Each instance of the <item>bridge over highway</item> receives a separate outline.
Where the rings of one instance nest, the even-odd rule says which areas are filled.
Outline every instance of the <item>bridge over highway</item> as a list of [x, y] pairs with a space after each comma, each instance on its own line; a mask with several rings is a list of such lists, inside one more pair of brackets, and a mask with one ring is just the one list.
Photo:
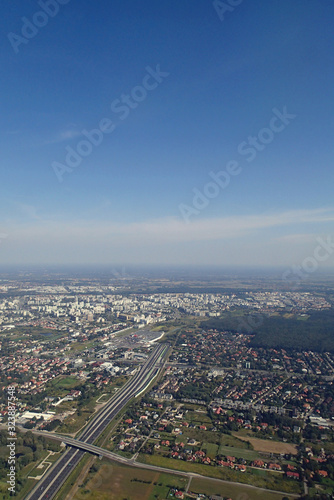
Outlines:
[[[137, 372], [108, 402], [103, 408], [88, 424], [78, 437], [78, 439], [62, 436], [59, 437], [60, 440], [71, 446], [51, 468], [28, 495], [25, 500], [51, 500], [66, 480], [69, 475], [80, 461], [86, 451], [104, 456], [107, 451], [94, 446], [94, 443], [115, 417], [131, 399], [140, 395], [151, 383], [159, 372], [158, 364], [164, 366], [163, 362], [168, 352], [169, 348], [169, 344], [161, 344], [154, 348], [154, 349], [149, 357]], [[52, 435], [52, 433], [43, 433], [48, 436], [56, 439], [56, 435]], [[115, 459], [115, 456], [119, 458], [116, 454], [113, 458], [110, 454], [109, 458]]]
[[[268, 490], [264, 488], [260, 488], [243, 483], [239, 483], [205, 476], [195, 473], [182, 471], [138, 462], [133, 458], [129, 459], [94, 445], [82, 442], [76, 439], [54, 433], [35, 431], [36, 434], [42, 435], [65, 443], [76, 448], [117, 462], [126, 465], [133, 467], [181, 476], [189, 478], [189, 481], [195, 477], [229, 485], [237, 485], [244, 488], [248, 488], [255, 490], [262, 494], [262, 498], [268, 491], [286, 496], [286, 493], [274, 490]], [[290, 493], [288, 496], [296, 499], [300, 497], [299, 495]]]

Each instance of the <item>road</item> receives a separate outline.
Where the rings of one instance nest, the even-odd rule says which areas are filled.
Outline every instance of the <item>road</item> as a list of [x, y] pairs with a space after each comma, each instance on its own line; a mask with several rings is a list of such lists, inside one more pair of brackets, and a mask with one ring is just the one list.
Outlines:
[[[115, 417], [130, 400], [140, 394], [152, 381], [159, 371], [158, 365], [166, 354], [169, 347], [167, 344], [161, 344], [155, 348], [150, 356], [141, 367], [131, 380], [130, 379], [89, 423], [78, 437], [78, 440], [87, 445], [92, 445]], [[26, 496], [26, 500], [48, 500], [52, 499], [86, 452], [82, 449], [72, 447], [71, 449], [67, 450], [30, 493]]]
[[134, 458], [126, 458], [117, 454], [96, 446], [81, 442], [80, 440], [52, 433], [48, 433], [44, 431], [32, 431], [35, 433], [47, 437], [51, 437], [56, 440], [65, 442], [71, 446], [80, 447], [81, 449], [97, 455], [128, 466], [165, 473], [182, 476], [189, 478], [189, 486], [191, 479], [196, 478], [219, 482], [225, 484], [251, 488], [263, 492], [272, 492], [299, 499], [300, 495], [282, 492], [283, 491], [270, 490], [247, 484], [248, 483], [241, 483], [214, 478], [195, 473], [183, 471], [175, 469], [137, 462]]

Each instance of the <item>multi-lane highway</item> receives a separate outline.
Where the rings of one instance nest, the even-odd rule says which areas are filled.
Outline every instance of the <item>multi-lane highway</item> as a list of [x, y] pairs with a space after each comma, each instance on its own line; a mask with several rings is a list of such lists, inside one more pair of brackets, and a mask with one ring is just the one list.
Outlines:
[[[204, 476], [197, 473], [184, 471], [175, 469], [137, 462], [134, 458], [126, 458], [117, 454], [96, 446], [85, 443], [76, 439], [58, 435], [52, 433], [52, 438], [63, 441], [72, 446], [81, 447], [91, 453], [96, 454], [116, 462], [133, 467], [149, 470], [161, 473], [165, 473], [187, 477], [189, 480], [189, 484], [191, 479], [195, 478], [212, 481], [231, 486], [232, 485], [244, 488], [248, 488], [252, 491], [256, 490], [258, 497], [265, 498], [268, 494], [268, 489], [261, 488], [243, 483], [233, 482], [216, 478]], [[270, 490], [270, 493], [274, 493], [278, 495], [285, 495], [284, 491]], [[39, 435], [48, 436], [47, 432], [32, 431]], [[300, 495], [296, 494], [290, 494], [290, 498], [300, 498]]]
[[[91, 421], [78, 437], [78, 440], [89, 444], [93, 444], [106, 428], [110, 422], [132, 398], [140, 394], [152, 381], [159, 371], [157, 367], [161, 363], [169, 348], [168, 344], [159, 344], [154, 350], [132, 379], [130, 379]], [[86, 451], [78, 448], [70, 448], [63, 455], [41, 480], [26, 498], [26, 500], [37, 500], [52, 499], [74, 468], [79, 462]]]

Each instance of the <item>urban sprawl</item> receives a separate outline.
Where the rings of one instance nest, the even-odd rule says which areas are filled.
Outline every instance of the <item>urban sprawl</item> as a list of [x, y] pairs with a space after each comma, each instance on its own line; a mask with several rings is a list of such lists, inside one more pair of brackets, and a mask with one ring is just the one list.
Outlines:
[[[17, 436], [24, 442], [25, 452], [17, 451], [17, 494], [24, 498], [52, 469], [52, 464], [66, 453], [60, 439], [51, 442], [50, 435], [70, 436], [77, 439], [89, 423], [122, 389], [152, 357], [153, 374], [138, 395], [125, 403], [110, 426], [103, 431], [104, 441], [94, 443], [125, 461], [123, 466], [146, 467], [147, 471], [170, 470], [171, 477], [165, 493], [157, 493], [156, 498], [238, 498], [224, 493], [223, 482], [219, 493], [213, 494], [188, 473], [269, 490], [279, 498], [315, 498], [320, 493], [331, 495], [334, 490], [334, 389], [334, 357], [331, 351], [260, 347], [253, 344], [254, 334], [213, 328], [209, 322], [229, 311], [260, 314], [269, 317], [276, 314], [297, 315], [301, 321], [312, 311], [329, 311], [332, 307], [331, 301], [319, 293], [295, 292], [246, 291], [242, 293], [125, 293], [121, 286], [81, 283], [79, 279], [65, 285], [3, 280], [0, 286], [0, 401], [1, 447], [5, 445], [6, 425], [9, 417], [8, 388], [15, 393]], [[109, 461], [105, 458], [92, 469], [84, 486], [89, 500], [90, 483], [96, 475], [108, 470]], [[2, 453], [1, 492], [6, 492], [6, 461]], [[155, 350], [162, 342], [165, 347], [162, 356], [153, 360]], [[35, 443], [44, 443], [28, 454], [28, 437]], [[184, 472], [186, 479], [173, 475], [173, 471]], [[135, 482], [142, 476], [139, 467]]]

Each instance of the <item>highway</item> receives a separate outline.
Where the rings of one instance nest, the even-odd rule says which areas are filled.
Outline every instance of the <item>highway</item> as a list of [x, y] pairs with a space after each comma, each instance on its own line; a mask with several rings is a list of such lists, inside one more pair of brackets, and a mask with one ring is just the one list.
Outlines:
[[[134, 458], [129, 459], [99, 447], [82, 442], [76, 439], [52, 433], [48, 433], [44, 431], [33, 431], [35, 434], [42, 435], [46, 437], [51, 437], [56, 440], [64, 442], [70, 445], [70, 446], [79, 447], [84, 450], [122, 464], [133, 467], [164, 473], [176, 475], [189, 478], [189, 479], [196, 478], [218, 482], [222, 484], [240, 486], [238, 487], [249, 488], [257, 491], [259, 495], [262, 494], [264, 495], [269, 492], [286, 496], [285, 492], [274, 490], [270, 490], [245, 483], [239, 483], [203, 475], [196, 473], [183, 471], [175, 469], [137, 462]], [[300, 495], [291, 493], [287, 496], [294, 498], [300, 498]]]
[[[165, 344], [159, 344], [153, 351], [150, 356], [140, 368], [133, 378], [129, 380], [92, 420], [88, 424], [75, 441], [80, 441], [91, 446], [115, 417], [130, 400], [140, 394], [152, 381], [159, 371], [158, 367], [169, 349], [169, 345]], [[33, 490], [26, 496], [26, 500], [37, 500], [52, 499], [86, 452], [82, 449], [72, 447], [65, 452], [62, 456], [39, 482]], [[71, 446], [76, 446], [73, 442]]]

